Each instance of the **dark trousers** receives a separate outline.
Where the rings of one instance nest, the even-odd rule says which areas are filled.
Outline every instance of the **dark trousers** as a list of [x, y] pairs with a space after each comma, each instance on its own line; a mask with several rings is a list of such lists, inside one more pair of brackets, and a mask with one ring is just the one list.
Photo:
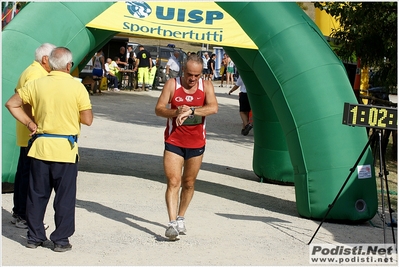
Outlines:
[[108, 81], [109, 79], [110, 84], [110, 88], [118, 88], [118, 78], [116, 76], [108, 75], [107, 76]]
[[16, 172], [15, 176], [13, 202], [14, 202], [13, 213], [19, 216], [24, 220], [26, 220], [26, 205], [28, 190], [29, 178], [30, 166], [31, 158], [27, 156], [27, 152], [25, 147], [20, 147], [20, 153]]
[[53, 188], [55, 195], [53, 206], [55, 212], [54, 219], [56, 229], [51, 233], [50, 238], [55, 244], [64, 245], [69, 243], [69, 237], [75, 232], [75, 215], [76, 193], [76, 185], [78, 169], [77, 161], [74, 163], [64, 163], [44, 161], [32, 158], [31, 163], [31, 172], [29, 178], [29, 185], [27, 207], [28, 242], [32, 243], [43, 242], [47, 240], [43, 222], [45, 212]]

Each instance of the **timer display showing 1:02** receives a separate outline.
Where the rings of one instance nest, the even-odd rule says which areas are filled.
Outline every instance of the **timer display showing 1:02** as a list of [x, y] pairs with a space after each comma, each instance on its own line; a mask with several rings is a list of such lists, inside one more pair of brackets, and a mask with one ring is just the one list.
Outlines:
[[393, 130], [397, 130], [397, 109], [389, 107], [368, 105], [344, 103], [343, 124], [353, 126], [359, 126], [373, 128], [377, 128]]

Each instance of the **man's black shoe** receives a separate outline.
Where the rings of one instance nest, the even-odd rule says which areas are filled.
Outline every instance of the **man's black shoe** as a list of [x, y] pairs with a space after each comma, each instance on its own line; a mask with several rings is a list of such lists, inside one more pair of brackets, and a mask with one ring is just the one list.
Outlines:
[[72, 245], [69, 243], [65, 245], [62, 245], [54, 244], [54, 251], [57, 252], [64, 252], [68, 251], [72, 249]]
[[42, 246], [43, 244], [43, 242], [38, 242], [34, 243], [28, 242], [26, 245], [27, 248], [35, 249], [39, 246]]
[[242, 133], [244, 136], [248, 135], [248, 134], [253, 127], [249, 122], [242, 131]]

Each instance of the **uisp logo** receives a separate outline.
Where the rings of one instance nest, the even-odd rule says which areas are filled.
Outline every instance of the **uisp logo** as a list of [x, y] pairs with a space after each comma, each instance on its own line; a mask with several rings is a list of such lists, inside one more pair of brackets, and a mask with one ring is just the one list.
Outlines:
[[149, 16], [152, 12], [152, 10], [150, 6], [146, 3], [143, 1], [128, 1], [127, 3], [126, 1], [128, 11], [136, 18], [145, 18]]

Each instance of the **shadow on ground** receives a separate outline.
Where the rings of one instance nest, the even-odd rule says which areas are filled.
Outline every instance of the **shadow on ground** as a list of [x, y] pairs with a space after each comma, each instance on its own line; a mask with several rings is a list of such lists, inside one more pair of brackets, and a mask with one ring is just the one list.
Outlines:
[[[163, 173], [162, 157], [137, 153], [130, 153], [118, 151], [103, 150], [87, 148], [80, 148], [80, 154], [83, 159], [90, 159], [90, 161], [81, 160], [79, 164], [79, 171], [128, 176], [132, 176], [154, 181], [164, 183], [165, 179]], [[297, 216], [296, 206], [294, 202], [278, 198], [225, 185], [213, 183], [207, 181], [197, 180], [196, 185], [196, 191], [213, 195], [255, 207], [262, 208], [279, 213], [295, 216]], [[250, 171], [204, 162], [201, 167], [201, 170], [227, 175], [233, 179], [243, 179], [252, 180], [255, 184], [254, 174]], [[259, 186], [266, 186], [267, 184], [259, 183]], [[133, 159], [140, 157], [140, 162]], [[127, 160], [131, 164], [126, 164]], [[111, 161], [106, 159], [114, 159]]]

